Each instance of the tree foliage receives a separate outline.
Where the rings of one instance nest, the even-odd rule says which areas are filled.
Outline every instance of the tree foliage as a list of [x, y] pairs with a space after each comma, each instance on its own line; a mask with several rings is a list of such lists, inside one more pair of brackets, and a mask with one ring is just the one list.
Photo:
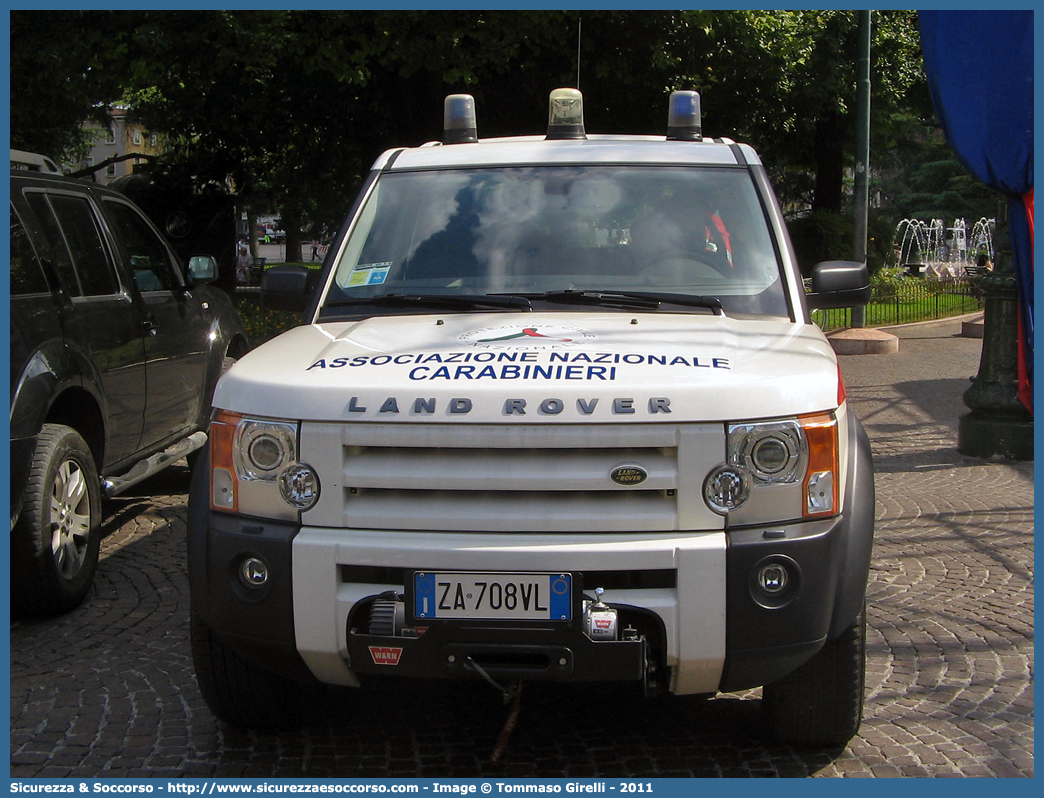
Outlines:
[[978, 180], [963, 167], [944, 142], [934, 141], [926, 146], [917, 162], [898, 174], [888, 185], [891, 191], [890, 204], [898, 218], [911, 218], [927, 221], [938, 218], [950, 223], [953, 219], [964, 218], [971, 224], [983, 217], [992, 218], [998, 213], [998, 205], [1003, 199], [1002, 194]]
[[[771, 165], [785, 200], [829, 210], [840, 210], [846, 153], [854, 139], [856, 12], [838, 11], [252, 11], [12, 11], [12, 87], [12, 116], [12, 144], [61, 156], [81, 145], [80, 123], [114, 101], [127, 101], [150, 129], [167, 133], [173, 164], [183, 164], [199, 181], [231, 179], [240, 195], [278, 207], [291, 234], [302, 221], [331, 225], [341, 218], [366, 168], [384, 148], [441, 138], [442, 97], [455, 91], [475, 94], [481, 136], [541, 132], [546, 124], [546, 96], [552, 88], [579, 84], [584, 93], [587, 128], [593, 132], [661, 133], [666, 125], [666, 95], [674, 88], [695, 88], [702, 93], [705, 134], [751, 141]], [[913, 12], [875, 12], [873, 106], [874, 152], [900, 153], [908, 142], [903, 132], [929, 115]]]
[[11, 11], [9, 16], [10, 32], [11, 106], [10, 110], [11, 148], [40, 152], [58, 158], [85, 152], [90, 143], [81, 126], [85, 121], [105, 119], [105, 104], [119, 97], [123, 87], [121, 64], [127, 54], [121, 38], [111, 39], [107, 30], [93, 24], [90, 11], [46, 11], [24, 12]]

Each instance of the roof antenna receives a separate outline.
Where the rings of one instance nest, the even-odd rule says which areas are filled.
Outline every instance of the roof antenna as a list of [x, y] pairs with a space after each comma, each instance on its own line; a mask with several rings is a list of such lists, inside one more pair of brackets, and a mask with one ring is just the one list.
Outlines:
[[582, 16], [578, 16], [577, 57], [577, 75], [576, 88], [580, 90], [580, 76], [581, 54], [580, 47], [581, 43], [582, 23]]

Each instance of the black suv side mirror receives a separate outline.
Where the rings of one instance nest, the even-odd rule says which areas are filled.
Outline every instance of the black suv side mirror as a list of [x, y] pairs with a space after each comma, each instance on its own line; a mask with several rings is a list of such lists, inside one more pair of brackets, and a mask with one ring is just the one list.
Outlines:
[[866, 305], [871, 297], [870, 281], [867, 266], [862, 263], [846, 261], [826, 261], [815, 265], [812, 270], [811, 290], [806, 296], [809, 307], [815, 309], [839, 308]]
[[218, 265], [216, 260], [209, 255], [191, 256], [188, 265], [189, 276], [192, 282], [196, 284], [213, 282], [218, 276]]

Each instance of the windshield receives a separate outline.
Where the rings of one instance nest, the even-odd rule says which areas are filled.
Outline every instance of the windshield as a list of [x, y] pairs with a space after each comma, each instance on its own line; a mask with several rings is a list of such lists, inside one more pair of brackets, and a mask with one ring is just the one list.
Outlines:
[[542, 293], [563, 291], [652, 292], [716, 298], [728, 314], [789, 315], [778, 260], [764, 212], [747, 169], [600, 165], [457, 169], [382, 174], [361, 210], [353, 231], [340, 253], [320, 317], [351, 313], [345, 306], [365, 305], [367, 299], [393, 294], [451, 295], [524, 294], [539, 302]]

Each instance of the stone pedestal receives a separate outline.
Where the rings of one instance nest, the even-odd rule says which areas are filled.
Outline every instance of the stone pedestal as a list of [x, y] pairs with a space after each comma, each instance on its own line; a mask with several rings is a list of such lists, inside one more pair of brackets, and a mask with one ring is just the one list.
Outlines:
[[836, 354], [842, 355], [883, 354], [892, 354], [899, 351], [899, 340], [897, 336], [874, 328], [852, 328], [828, 334], [828, 339]]

